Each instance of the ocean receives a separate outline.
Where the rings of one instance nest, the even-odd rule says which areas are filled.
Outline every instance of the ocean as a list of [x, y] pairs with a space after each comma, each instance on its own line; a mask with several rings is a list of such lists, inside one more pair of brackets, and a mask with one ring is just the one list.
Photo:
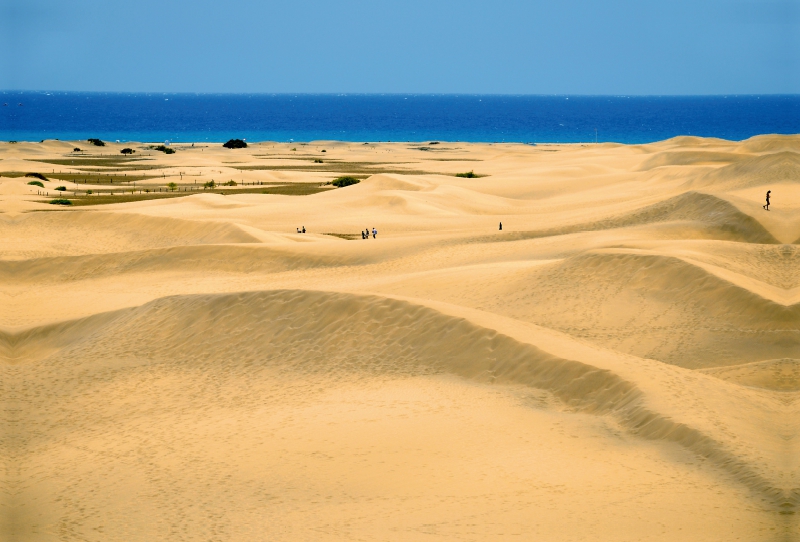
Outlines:
[[567, 143], [593, 142], [646, 143], [681, 135], [690, 135], [739, 140], [763, 133], [800, 133], [800, 95], [648, 97], [620, 96], [404, 95], [205, 94], [18, 92], [0, 91], [0, 140], [37, 141], [45, 139], [82, 140], [93, 137], [109, 140], [154, 142], [225, 141], [233, 137], [254, 141], [300, 141], [323, 140], [367, 141], [421, 141], [436, 140], [482, 142]]

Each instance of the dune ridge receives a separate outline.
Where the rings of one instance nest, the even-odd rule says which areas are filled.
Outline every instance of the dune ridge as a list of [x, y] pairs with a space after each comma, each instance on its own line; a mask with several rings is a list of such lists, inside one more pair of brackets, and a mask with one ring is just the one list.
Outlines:
[[[362, 375], [426, 375], [446, 373], [476, 381], [498, 385], [519, 384], [549, 391], [569, 408], [598, 415], [613, 414], [629, 432], [645, 439], [671, 441], [723, 468], [754, 491], [767, 497], [777, 511], [790, 512], [797, 506], [798, 488], [782, 488], [776, 481], [770, 481], [726, 449], [724, 445], [687, 424], [655, 412], [638, 386], [609, 371], [569, 359], [564, 359], [459, 318], [449, 317], [428, 308], [380, 297], [308, 291], [279, 291], [216, 295], [202, 295], [162, 298], [140, 307], [26, 331], [20, 335], [2, 334], [7, 359], [21, 363], [19, 349], [27, 349], [26, 363], [48, 363], [55, 378], [63, 369], [84, 371], [91, 367], [113, 373], [124, 372], [125, 365], [147, 363], [187, 364], [189, 371], [208, 371], [209, 365], [228, 358], [227, 372], [257, 365], [275, 366], [281, 371], [322, 374], [327, 382]], [[359, 341], [360, 329], [369, 328], [370, 341]], [[47, 350], [46, 356], [36, 356], [36, 348]], [[23, 398], [12, 393], [12, 402]], [[458, 340], [441, 341], [448, 335]], [[236, 352], [229, 352], [230, 345], [236, 345]]]

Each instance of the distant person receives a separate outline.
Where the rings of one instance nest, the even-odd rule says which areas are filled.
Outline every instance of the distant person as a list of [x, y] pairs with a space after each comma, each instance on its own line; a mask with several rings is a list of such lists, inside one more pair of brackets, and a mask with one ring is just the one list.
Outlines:
[[768, 190], [766, 194], [766, 204], [763, 206], [762, 206], [765, 210], [769, 211], [770, 199], [771, 190]]
[[305, 234], [306, 232], [306, 230], [304, 226], [302, 228], [302, 233]]
[[298, 234], [302, 233], [301, 232], [300, 228], [296, 228]]
[[502, 231], [503, 227], [502, 222], [500, 222], [499, 225], [499, 230]]
[[361, 232], [362, 240], [365, 239], [365, 234], [363, 230]]
[[375, 239], [377, 235], [377, 229], [376, 229], [373, 227], [372, 231], [373, 239]]

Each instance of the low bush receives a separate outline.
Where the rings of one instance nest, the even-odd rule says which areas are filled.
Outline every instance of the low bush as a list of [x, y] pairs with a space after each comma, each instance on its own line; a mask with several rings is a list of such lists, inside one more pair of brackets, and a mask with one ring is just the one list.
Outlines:
[[328, 152], [324, 149], [322, 150], [320, 151], [324, 153]]
[[172, 154], [176, 152], [175, 150], [162, 144], [151, 148], [165, 153], [166, 154]]
[[93, 145], [103, 147], [101, 146], [105, 146], [105, 144], [102, 140], [95, 138], [91, 138], [87, 140], [87, 141]]
[[350, 176], [344, 176], [333, 180], [330, 184], [336, 187], [344, 187], [360, 183], [360, 180]]
[[44, 181], [48, 181], [48, 180], [43, 174], [34, 172], [30, 172], [25, 174], [25, 177], [34, 178]]
[[315, 163], [324, 163], [323, 160], [319, 159], [315, 159], [314, 162]]
[[224, 184], [227, 186], [237, 186], [237, 183], [233, 180], [231, 180]]
[[33, 185], [38, 186], [42, 188], [44, 188], [44, 186], [42, 182], [37, 180], [38, 181], [31, 181], [27, 183], [29, 185]]
[[209, 181], [204, 184], [204, 188], [208, 188], [213, 189], [216, 187], [216, 183], [212, 180], [210, 181]]
[[477, 178], [480, 176], [471, 171], [469, 172], [462, 173], [458, 173], [454, 176], [458, 177], [463, 178]]
[[167, 184], [167, 188], [171, 191], [175, 191], [176, 190], [178, 186], [176, 183], [172, 182], [171, 182]]
[[54, 199], [49, 202], [50, 204], [59, 205], [72, 205], [72, 203], [70, 200], [63, 198], [56, 198], [58, 199]]
[[231, 139], [224, 143], [223, 147], [230, 149], [234, 149], [245, 148], [247, 147], [247, 143], [243, 140], [239, 139]]
[[73, 152], [81, 152], [81, 149], [77, 147], [76, 146], [73, 150]]
[[92, 195], [93, 193], [93, 191], [91, 190], [87, 190], [86, 193], [86, 195]]
[[135, 153], [135, 150], [134, 150], [130, 148], [123, 148], [120, 152], [127, 155]]
[[65, 191], [67, 190], [65, 186], [59, 186], [55, 188], [55, 190], [60, 191]]

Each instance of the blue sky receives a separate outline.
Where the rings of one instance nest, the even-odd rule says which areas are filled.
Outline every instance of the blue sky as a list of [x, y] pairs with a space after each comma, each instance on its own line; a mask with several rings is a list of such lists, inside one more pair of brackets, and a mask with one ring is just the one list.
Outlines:
[[393, 2], [378, 0], [303, 1], [207, 0], [68, 1], [0, 0], [0, 89], [97, 91], [206, 92], [603, 94], [743, 94], [800, 93], [800, 0], [613, 0], [603, 1], [549, 0], [406, 0]]

